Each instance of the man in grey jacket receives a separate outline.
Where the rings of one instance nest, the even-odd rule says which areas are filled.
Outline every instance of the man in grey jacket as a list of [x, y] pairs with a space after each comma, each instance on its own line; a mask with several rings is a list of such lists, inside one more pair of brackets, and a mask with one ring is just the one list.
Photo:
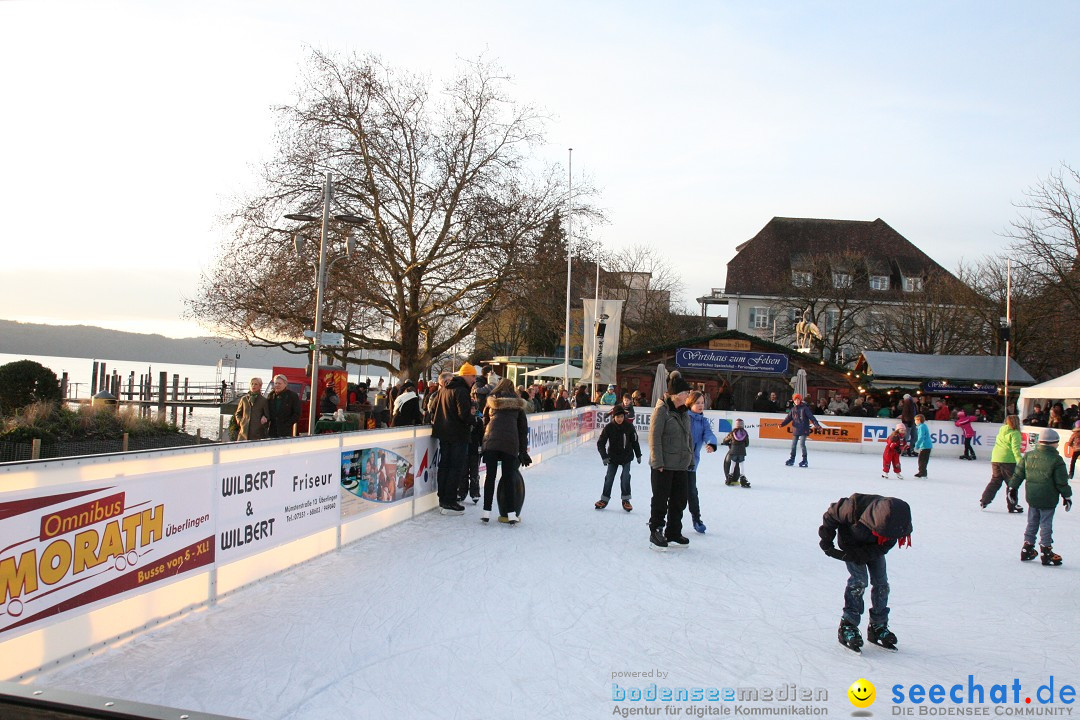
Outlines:
[[650, 547], [663, 552], [670, 546], [681, 548], [688, 546], [689, 540], [682, 535], [682, 516], [687, 504], [688, 481], [687, 472], [693, 462], [693, 457], [690, 424], [685, 403], [691, 387], [678, 371], [673, 371], [668, 378], [668, 392], [655, 408], [650, 426], [650, 457], [652, 493], [650, 521]]

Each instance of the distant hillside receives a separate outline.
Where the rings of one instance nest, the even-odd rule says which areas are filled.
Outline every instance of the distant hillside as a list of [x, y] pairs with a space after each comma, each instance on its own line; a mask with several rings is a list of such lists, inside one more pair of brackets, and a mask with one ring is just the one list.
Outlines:
[[64, 326], [24, 323], [0, 319], [0, 353], [88, 358], [105, 358], [128, 361], [167, 362], [197, 365], [215, 365], [219, 359], [240, 353], [242, 364], [247, 367], [262, 367], [303, 365], [305, 356], [290, 354], [278, 349], [255, 348], [239, 342], [222, 338], [206, 337], [175, 339], [159, 335], [125, 332], [84, 325]]

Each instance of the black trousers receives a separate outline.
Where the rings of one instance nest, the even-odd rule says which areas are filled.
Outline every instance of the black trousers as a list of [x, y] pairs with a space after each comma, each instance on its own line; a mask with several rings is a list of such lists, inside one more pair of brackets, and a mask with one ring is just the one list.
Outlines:
[[662, 472], [654, 467], [651, 472], [652, 497], [649, 524], [650, 530], [663, 530], [666, 537], [679, 537], [682, 533], [682, 516], [687, 504], [688, 482], [686, 470], [677, 471], [666, 469]]
[[918, 451], [918, 474], [925, 476], [927, 473], [927, 467], [931, 451], [930, 449], [922, 449]]
[[440, 456], [438, 466], [437, 480], [439, 501], [441, 506], [450, 506], [457, 503], [458, 489], [466, 473], [468, 442], [464, 441], [457, 442], [440, 440], [439, 447]]
[[517, 508], [519, 504], [517, 496], [517, 485], [515, 475], [519, 465], [518, 457], [504, 452], [496, 451], [487, 451], [482, 454], [486, 467], [486, 473], [483, 493], [484, 503], [484, 510], [491, 510], [496, 489], [495, 480], [499, 464], [502, 464], [502, 473], [499, 479], [499, 486], [504, 488], [506, 508]]

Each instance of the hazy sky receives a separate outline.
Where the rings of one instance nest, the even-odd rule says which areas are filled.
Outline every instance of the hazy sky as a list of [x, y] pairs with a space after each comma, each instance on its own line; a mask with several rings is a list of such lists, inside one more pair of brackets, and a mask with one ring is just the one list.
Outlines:
[[574, 170], [594, 182], [610, 221], [595, 234], [608, 248], [649, 242], [667, 249], [684, 279], [686, 300], [722, 286], [733, 250], [775, 216], [870, 220], [880, 217], [946, 267], [1003, 247], [1002, 235], [1026, 189], [1062, 163], [1080, 164], [1078, 83], [1080, 2], [803, 2], [441, 2], [375, 3], [356, 0], [128, 2], [0, 0], [0, 243], [0, 317], [14, 320], [88, 324], [180, 336], [206, 332], [180, 317], [221, 237], [217, 217], [254, 178], [253, 167], [273, 152], [274, 118], [269, 106], [290, 101], [307, 48], [381, 54], [389, 63], [438, 76], [457, 60], [486, 53], [514, 76], [514, 97], [543, 107], [550, 116], [546, 159], [565, 164], [567, 147], [574, 147]]

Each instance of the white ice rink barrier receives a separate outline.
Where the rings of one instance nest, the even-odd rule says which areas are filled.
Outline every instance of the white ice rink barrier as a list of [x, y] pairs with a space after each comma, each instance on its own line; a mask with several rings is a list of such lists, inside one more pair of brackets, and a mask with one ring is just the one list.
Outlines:
[[[63, 662], [214, 602], [237, 589], [436, 507], [437, 446], [427, 426], [2, 465], [0, 467], [0, 679], [17, 680], [46, 666]], [[570, 450], [595, 436], [596, 411], [585, 409], [530, 416], [530, 453], [535, 463]]]

